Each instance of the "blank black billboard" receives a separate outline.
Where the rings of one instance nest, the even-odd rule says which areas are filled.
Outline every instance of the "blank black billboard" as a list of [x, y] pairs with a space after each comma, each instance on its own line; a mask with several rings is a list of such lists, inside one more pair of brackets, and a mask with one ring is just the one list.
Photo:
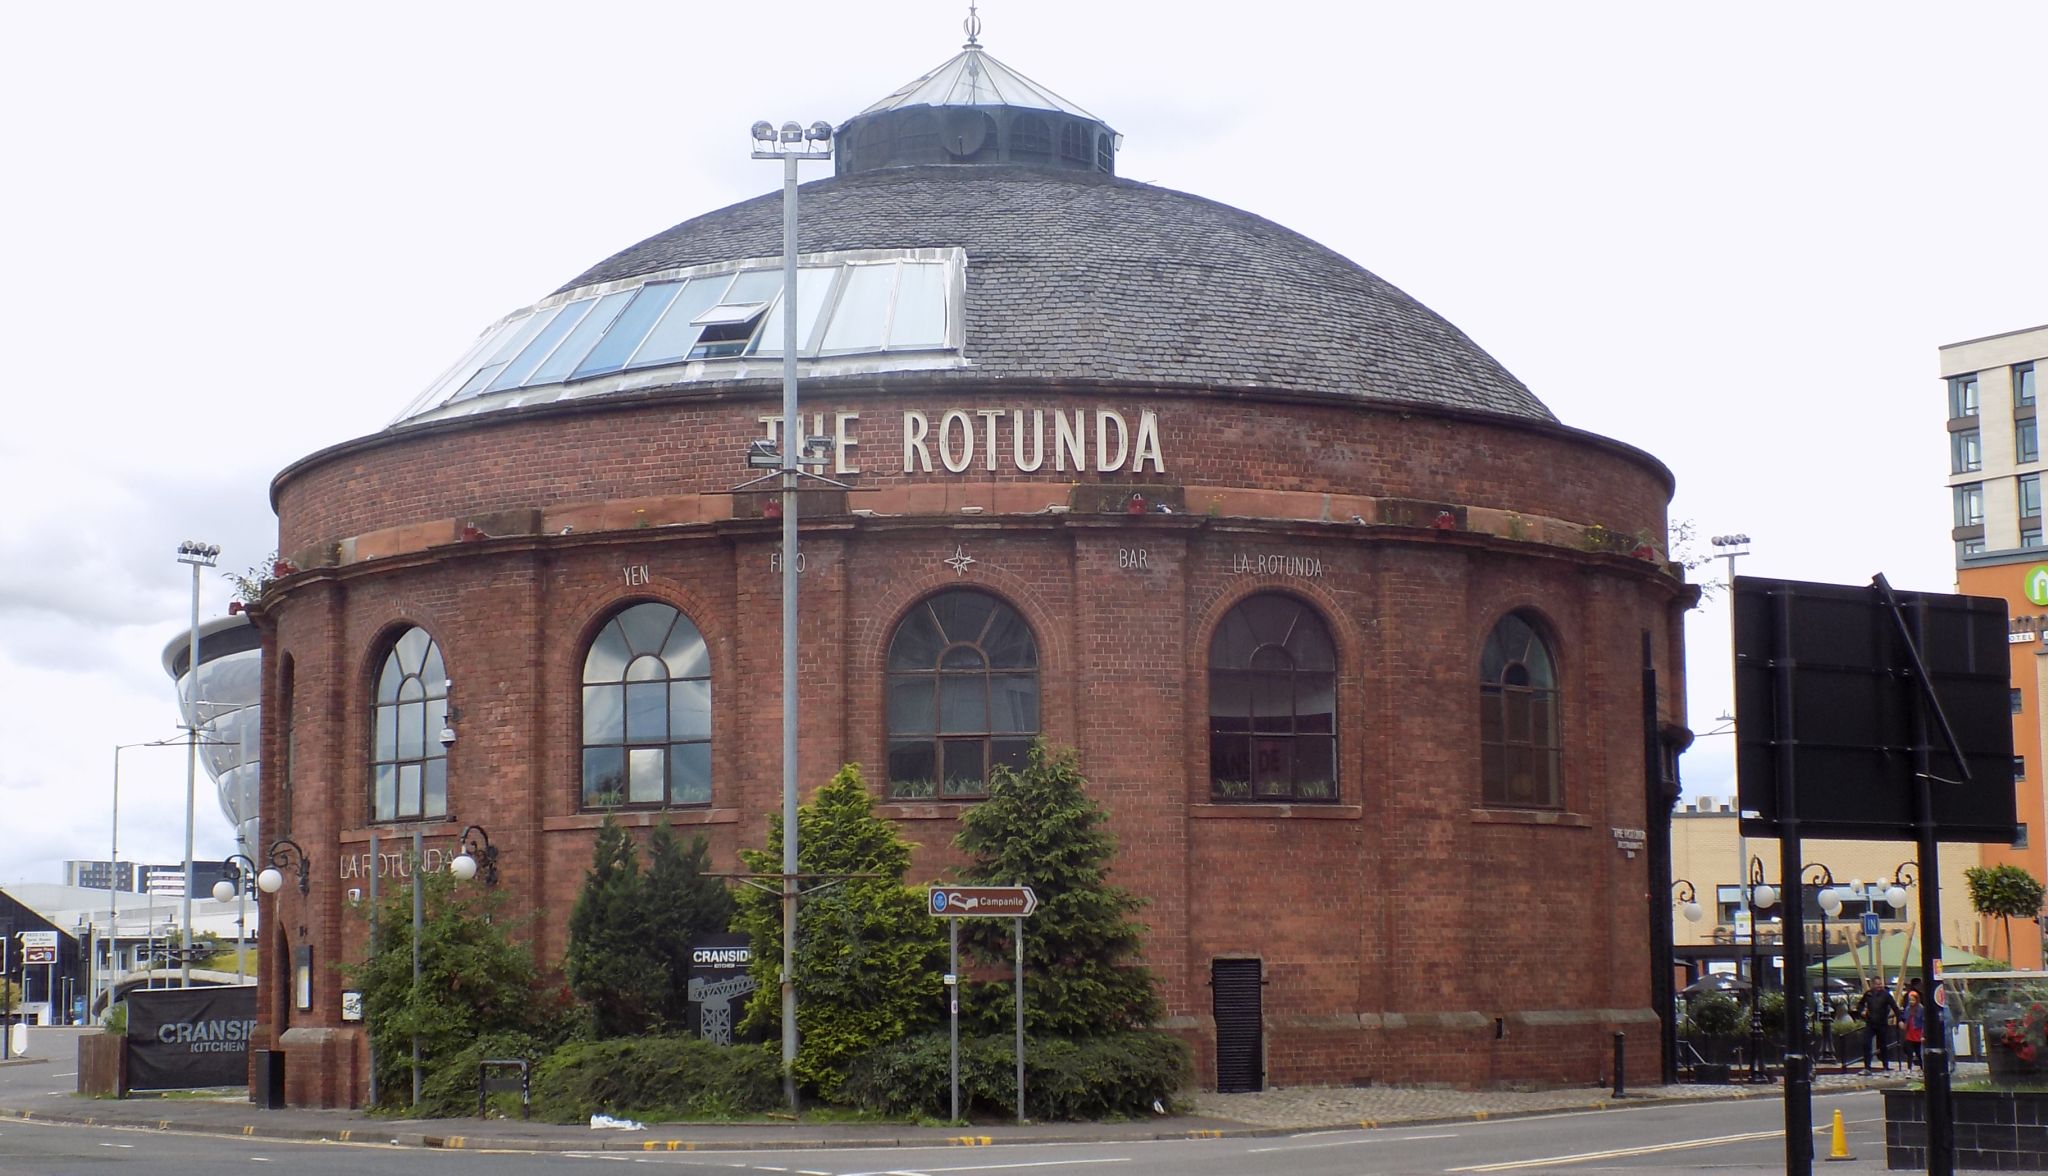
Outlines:
[[[1786, 813], [1796, 814], [1800, 837], [1913, 840], [1915, 762], [1927, 764], [1937, 840], [2010, 843], [2017, 835], [2010, 718], [2010, 656], [2003, 599], [1902, 592], [1895, 594], [1970, 772], [1966, 782], [1912, 672], [1912, 659], [1893, 614], [1876, 588], [1739, 577], [1734, 582], [1736, 722], [1739, 808], [1759, 814], [1740, 821], [1746, 836], [1779, 836]], [[1916, 740], [1925, 744], [1925, 761], [1916, 761]]]

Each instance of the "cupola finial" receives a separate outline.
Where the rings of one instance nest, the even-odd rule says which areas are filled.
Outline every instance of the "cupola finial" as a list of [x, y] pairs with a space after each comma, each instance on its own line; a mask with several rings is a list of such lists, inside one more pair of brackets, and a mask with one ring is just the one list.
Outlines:
[[980, 48], [978, 38], [981, 31], [981, 22], [978, 14], [975, 0], [970, 0], [969, 11], [969, 16], [963, 23], [963, 28], [967, 35], [967, 40], [962, 47], [966, 49], [973, 49]]

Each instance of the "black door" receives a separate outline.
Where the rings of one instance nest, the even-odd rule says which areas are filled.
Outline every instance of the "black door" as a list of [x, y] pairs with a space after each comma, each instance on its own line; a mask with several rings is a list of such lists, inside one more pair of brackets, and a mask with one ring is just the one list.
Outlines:
[[1254, 959], [1214, 959], [1211, 982], [1214, 1021], [1216, 1028], [1217, 1074], [1216, 1088], [1219, 1093], [1259, 1091], [1263, 1088], [1262, 1008], [1261, 961]]

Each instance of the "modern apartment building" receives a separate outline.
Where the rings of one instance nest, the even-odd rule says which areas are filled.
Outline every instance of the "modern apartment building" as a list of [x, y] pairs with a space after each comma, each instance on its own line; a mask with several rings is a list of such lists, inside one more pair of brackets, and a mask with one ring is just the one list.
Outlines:
[[[2043, 539], [2041, 438], [2037, 408], [2042, 376], [2048, 373], [2048, 324], [1941, 346], [1940, 374], [1946, 386], [1957, 589], [1964, 594], [2005, 598], [2011, 620], [2012, 685], [2011, 700], [2020, 838], [2011, 846], [1982, 846], [1984, 865], [2015, 864], [2048, 879], [2042, 773], [2044, 683], [2048, 685], [2048, 649], [2041, 634], [2048, 629], [2048, 548]], [[2048, 957], [2037, 925], [2015, 926], [2014, 965], [2048, 967]]]

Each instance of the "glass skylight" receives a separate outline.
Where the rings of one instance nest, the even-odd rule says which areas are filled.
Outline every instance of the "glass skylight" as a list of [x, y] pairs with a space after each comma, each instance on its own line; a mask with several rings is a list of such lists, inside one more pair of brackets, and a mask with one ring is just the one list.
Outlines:
[[[623, 288], [601, 287], [562, 295], [509, 317], [489, 331], [399, 418], [403, 420], [476, 399], [478, 409], [529, 402], [532, 396], [500, 396], [520, 390], [575, 384], [618, 373], [687, 364], [674, 380], [736, 378], [751, 358], [781, 356], [787, 311], [781, 259], [773, 258], [653, 274]], [[812, 255], [801, 260], [797, 286], [798, 355], [812, 360], [896, 353], [952, 353], [961, 351], [965, 256], [958, 248]]]

